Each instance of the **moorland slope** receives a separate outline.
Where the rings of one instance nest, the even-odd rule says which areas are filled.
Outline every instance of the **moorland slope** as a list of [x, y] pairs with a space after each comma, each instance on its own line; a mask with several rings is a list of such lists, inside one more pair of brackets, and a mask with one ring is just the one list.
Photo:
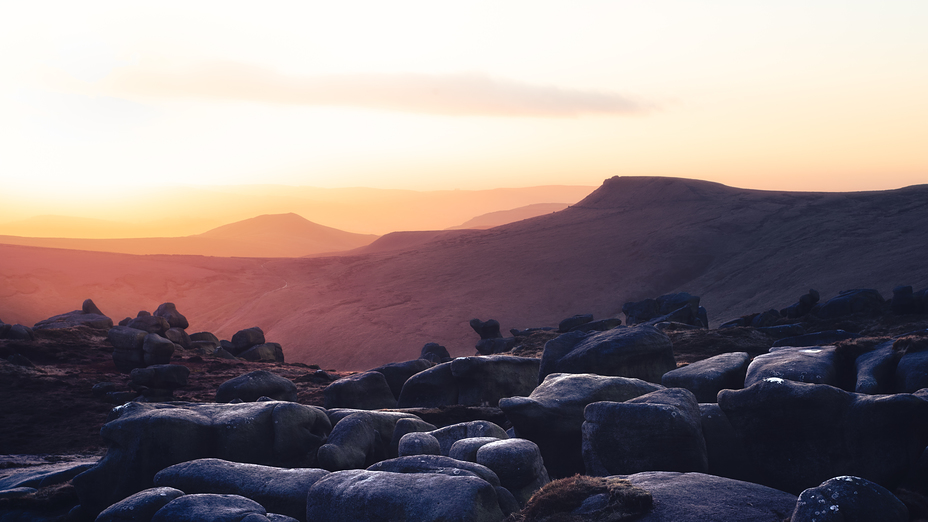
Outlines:
[[852, 193], [798, 193], [745, 190], [697, 180], [648, 177], [615, 177], [585, 199], [562, 211], [486, 230], [444, 235], [404, 248], [365, 254], [299, 259], [230, 259], [176, 256], [133, 256], [0, 245], [0, 319], [28, 324], [72, 308], [89, 296], [113, 319], [135, 314], [140, 303], [175, 302], [185, 315], [198, 319], [191, 329], [209, 330], [227, 338], [244, 324], [257, 325], [283, 345], [289, 359], [350, 371], [416, 357], [425, 342], [443, 343], [453, 355], [471, 355], [477, 337], [467, 323], [474, 316], [499, 319], [504, 329], [551, 325], [575, 313], [591, 313], [600, 318], [619, 315], [623, 303], [681, 290], [701, 296], [713, 325], [746, 313], [787, 306], [812, 287], [826, 300], [845, 288], [874, 287], [888, 297], [894, 285], [928, 286], [928, 266], [924, 262], [928, 238], [919, 228], [928, 218], [928, 185], [889, 191]]

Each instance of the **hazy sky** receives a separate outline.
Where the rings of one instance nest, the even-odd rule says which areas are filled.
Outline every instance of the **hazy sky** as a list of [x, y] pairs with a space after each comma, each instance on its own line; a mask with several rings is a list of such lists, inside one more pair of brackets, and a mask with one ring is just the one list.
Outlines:
[[270, 183], [327, 187], [356, 186], [434, 189], [512, 187], [546, 184], [596, 184], [613, 175], [667, 175], [703, 178], [743, 187], [806, 190], [888, 189], [928, 181], [928, 2], [923, 0], [863, 1], [498, 1], [184, 2], [3, 2], [0, 8], [0, 176], [8, 193], [38, 190], [52, 198], [151, 185]]

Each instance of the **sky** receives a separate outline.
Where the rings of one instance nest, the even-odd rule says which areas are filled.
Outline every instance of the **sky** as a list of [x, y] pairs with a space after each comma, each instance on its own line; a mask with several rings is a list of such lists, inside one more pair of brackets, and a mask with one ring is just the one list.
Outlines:
[[831, 191], [889, 189], [928, 181], [928, 1], [715, 1], [484, 1], [184, 2], [0, 2], [0, 179], [6, 193], [46, 214], [56, 201], [172, 186], [272, 184], [323, 187], [367, 187], [430, 190], [518, 187], [553, 184], [596, 185], [614, 175], [658, 175], [700, 178], [746, 188]]

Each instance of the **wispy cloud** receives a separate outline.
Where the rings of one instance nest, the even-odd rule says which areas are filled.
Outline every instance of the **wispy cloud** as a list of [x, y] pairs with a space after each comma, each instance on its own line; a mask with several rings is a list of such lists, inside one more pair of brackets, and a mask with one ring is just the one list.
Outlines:
[[410, 73], [392, 74], [351, 74], [308, 76], [289, 76], [261, 67], [232, 62], [210, 62], [182, 71], [155, 70], [141, 67], [121, 68], [105, 81], [111, 88], [126, 93], [158, 97], [189, 97], [240, 100], [278, 104], [321, 106], [346, 106], [428, 114], [526, 117], [571, 117], [590, 114], [617, 115], [640, 114], [654, 109], [651, 104], [615, 93], [579, 90], [523, 83], [476, 74], [431, 75]]

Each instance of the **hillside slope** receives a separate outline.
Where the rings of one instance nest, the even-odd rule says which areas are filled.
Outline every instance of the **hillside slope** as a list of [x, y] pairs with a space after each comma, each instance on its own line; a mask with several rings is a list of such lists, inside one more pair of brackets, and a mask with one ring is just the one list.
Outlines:
[[449, 227], [448, 230], [464, 229], [485, 229], [539, 216], [550, 213], [560, 211], [570, 206], [565, 203], [539, 203], [511, 209], [492, 212], [475, 217], [459, 225], [453, 227]]
[[928, 186], [864, 193], [796, 193], [743, 190], [706, 182], [671, 178], [627, 177], [610, 179], [584, 200], [560, 212], [486, 230], [442, 236], [411, 248], [364, 255], [302, 259], [226, 259], [151, 256], [144, 258], [107, 254], [73, 253], [57, 257], [62, 251], [0, 247], [1, 288], [0, 317], [7, 322], [31, 322], [72, 308], [89, 296], [116, 320], [135, 311], [124, 307], [173, 300], [196, 329], [212, 330], [227, 338], [238, 328], [259, 324], [269, 339], [283, 344], [290, 361], [314, 362], [338, 369], [366, 369], [382, 363], [416, 357], [424, 342], [440, 342], [455, 355], [472, 355], [476, 336], [466, 323], [473, 317], [499, 319], [504, 330], [554, 324], [575, 313], [592, 313], [598, 317], [618, 316], [624, 302], [682, 290], [701, 295], [713, 325], [748, 312], [789, 305], [810, 288], [818, 289], [826, 299], [847, 288], [875, 287], [888, 296], [895, 285], [928, 286], [928, 266], [924, 262], [928, 241], [919, 224], [928, 221]]

